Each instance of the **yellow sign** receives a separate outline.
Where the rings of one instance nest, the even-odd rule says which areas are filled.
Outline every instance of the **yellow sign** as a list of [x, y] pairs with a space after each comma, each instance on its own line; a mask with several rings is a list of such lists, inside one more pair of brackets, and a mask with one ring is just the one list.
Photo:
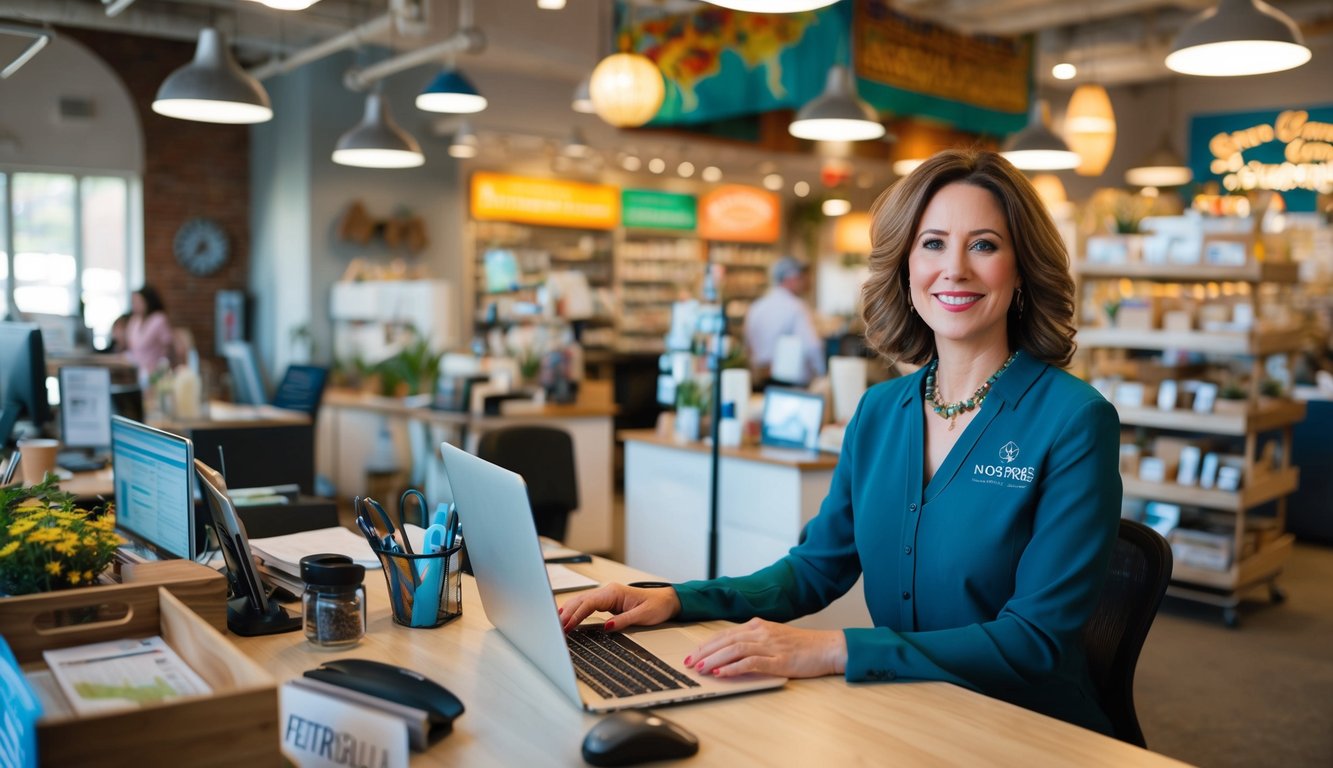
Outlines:
[[471, 186], [471, 213], [475, 220], [493, 220], [574, 228], [611, 229], [618, 225], [620, 217], [620, 190], [612, 186], [479, 172], [473, 175]]
[[[1213, 157], [1208, 170], [1221, 177], [1226, 190], [1268, 189], [1281, 191], [1304, 189], [1325, 193], [1333, 191], [1333, 123], [1310, 120], [1307, 110], [1287, 110], [1280, 113], [1272, 124], [1262, 123], [1241, 130], [1216, 133], [1209, 141], [1208, 148]], [[1281, 143], [1283, 162], [1276, 163], [1245, 159], [1241, 153], [1275, 141]]]

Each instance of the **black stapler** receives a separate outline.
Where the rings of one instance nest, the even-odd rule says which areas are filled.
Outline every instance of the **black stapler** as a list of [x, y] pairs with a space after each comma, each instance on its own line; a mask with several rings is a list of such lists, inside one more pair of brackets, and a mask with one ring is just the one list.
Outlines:
[[305, 671], [305, 677], [345, 688], [426, 712], [429, 719], [428, 741], [432, 742], [450, 733], [453, 721], [464, 712], [464, 706], [458, 698], [444, 687], [415, 671], [376, 661], [360, 659], [341, 659], [324, 662], [316, 669]]

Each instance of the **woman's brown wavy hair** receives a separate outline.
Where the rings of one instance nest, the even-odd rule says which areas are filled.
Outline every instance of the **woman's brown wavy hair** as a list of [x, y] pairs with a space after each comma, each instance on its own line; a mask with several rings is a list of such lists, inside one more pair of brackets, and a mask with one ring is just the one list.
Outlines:
[[1021, 172], [996, 152], [971, 149], [952, 149], [939, 152], [883, 192], [872, 207], [870, 274], [861, 292], [867, 345], [888, 360], [922, 364], [934, 358], [936, 351], [933, 331], [910, 307], [908, 288], [908, 256], [925, 208], [938, 191], [950, 183], [967, 183], [990, 191], [1005, 214], [1015, 255], [1022, 296], [1022, 313], [1014, 303], [1008, 314], [1008, 339], [1011, 350], [1022, 349], [1039, 360], [1061, 367], [1067, 366], [1074, 352], [1074, 289], [1066, 246], [1032, 185]]

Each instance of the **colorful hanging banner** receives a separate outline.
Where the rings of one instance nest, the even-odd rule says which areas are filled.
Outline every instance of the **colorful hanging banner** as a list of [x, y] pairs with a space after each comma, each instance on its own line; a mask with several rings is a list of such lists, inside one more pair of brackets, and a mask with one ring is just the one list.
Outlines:
[[626, 189], [621, 193], [622, 225], [626, 228], [663, 229], [676, 230], [694, 230], [697, 224], [697, 201], [695, 196], [691, 195], [648, 190]]
[[779, 197], [767, 190], [739, 185], [724, 185], [713, 190], [699, 199], [698, 204], [699, 215], [698, 230], [700, 237], [711, 240], [738, 242], [775, 243], [779, 238], [781, 230], [781, 207]]
[[1257, 189], [1279, 191], [1288, 210], [1308, 212], [1316, 211], [1317, 193], [1333, 194], [1333, 104], [1324, 106], [1195, 116], [1191, 119], [1189, 160], [1196, 184], [1215, 179], [1225, 191], [1239, 192]]
[[[697, 124], [780, 109], [795, 109], [819, 95], [823, 91], [828, 67], [837, 61], [846, 61], [850, 8], [846, 2], [816, 11], [786, 14], [744, 13], [701, 3], [699, 10], [638, 21], [625, 33], [636, 51], [657, 62], [666, 84], [665, 101], [651, 125]], [[624, 3], [617, 3], [617, 14], [623, 19]]]
[[471, 185], [471, 214], [475, 220], [493, 220], [574, 228], [613, 229], [620, 222], [620, 196], [618, 188], [611, 186], [482, 172], [473, 173]]
[[923, 116], [937, 119], [963, 130], [976, 133], [1005, 134], [1020, 130], [1026, 123], [1032, 62], [1032, 38], [1008, 38], [965, 35], [894, 12], [888, 0], [857, 0], [852, 30], [859, 95], [879, 110], [900, 116]]

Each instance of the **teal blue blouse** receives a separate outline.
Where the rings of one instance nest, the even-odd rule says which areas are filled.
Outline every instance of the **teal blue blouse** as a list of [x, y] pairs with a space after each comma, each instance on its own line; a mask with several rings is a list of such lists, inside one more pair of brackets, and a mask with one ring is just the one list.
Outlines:
[[865, 597], [875, 628], [846, 629], [846, 681], [922, 680], [947, 681], [1107, 734], [1111, 727], [1096, 701], [1081, 642], [1081, 631], [1095, 604], [1116, 538], [1122, 491], [1118, 465], [1119, 422], [1115, 409], [1091, 386], [1022, 352], [1001, 376], [930, 482], [923, 483], [924, 434], [923, 371], [875, 386], [866, 393], [849, 425], [828, 495], [796, 546], [782, 560], [749, 576], [677, 584], [684, 620], [764, 618], [784, 622], [819, 610], [849, 590], [863, 572]]

